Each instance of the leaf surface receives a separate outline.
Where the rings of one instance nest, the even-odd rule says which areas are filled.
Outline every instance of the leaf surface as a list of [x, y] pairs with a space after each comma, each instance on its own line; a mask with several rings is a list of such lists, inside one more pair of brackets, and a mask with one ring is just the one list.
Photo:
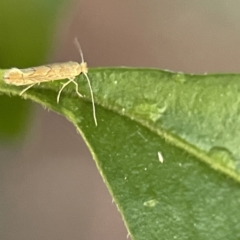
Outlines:
[[[74, 85], [68, 85], [63, 91], [59, 105], [56, 101], [57, 95], [63, 81], [57, 81], [41, 84], [28, 90], [24, 96], [67, 117], [77, 128], [84, 138], [90, 149], [97, 166], [123, 217], [132, 238], [137, 240], [150, 239], [240, 239], [240, 224], [239, 151], [239, 91], [240, 83], [238, 74], [194, 75], [151, 69], [113, 68], [99, 68], [90, 70], [89, 75], [94, 93], [98, 126], [94, 125], [89, 91], [86, 79], [82, 76], [75, 78], [79, 85], [79, 90], [85, 97], [80, 99], [76, 94]], [[0, 80], [0, 92], [17, 95], [21, 91], [22, 87], [7, 85]], [[159, 155], [163, 157], [163, 163], [159, 160]], [[1, 80], [4, 73], [0, 71]]]

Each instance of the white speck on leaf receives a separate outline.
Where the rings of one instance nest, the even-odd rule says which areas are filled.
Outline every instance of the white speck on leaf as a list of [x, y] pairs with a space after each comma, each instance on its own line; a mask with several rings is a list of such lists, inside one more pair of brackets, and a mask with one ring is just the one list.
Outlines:
[[161, 163], [163, 163], [164, 159], [161, 152], [159, 150], [158, 153], [158, 158]]

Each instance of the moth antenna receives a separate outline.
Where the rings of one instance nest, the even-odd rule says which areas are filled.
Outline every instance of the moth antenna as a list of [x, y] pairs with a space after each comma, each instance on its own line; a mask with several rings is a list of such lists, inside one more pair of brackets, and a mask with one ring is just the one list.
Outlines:
[[[82, 72], [85, 76], [87, 80], [90, 91], [92, 103], [93, 115], [94, 120], [96, 127], [97, 125], [97, 123], [96, 112], [94, 100], [93, 93], [90, 80], [86, 72]], [[85, 63], [83, 55], [82, 49], [79, 42], [77, 38], [74, 39], [74, 44], [75, 44], [79, 52], [81, 57], [82, 63]]]
[[96, 113], [94, 100], [93, 93], [91, 85], [90, 80], [88, 77], [87, 73], [83, 72], [83, 73], [85, 76], [88, 82], [89, 87], [91, 95], [92, 102], [93, 114], [94, 121], [96, 126], [97, 126], [97, 122]]
[[82, 62], [82, 63], [86, 62], [84, 60], [83, 53], [81, 47], [77, 38], [74, 39], [74, 44], [75, 44], [80, 54]]

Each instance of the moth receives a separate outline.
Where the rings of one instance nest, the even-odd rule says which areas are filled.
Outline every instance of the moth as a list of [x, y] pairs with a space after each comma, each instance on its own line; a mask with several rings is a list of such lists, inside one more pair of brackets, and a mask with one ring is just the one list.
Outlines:
[[83, 97], [78, 90], [78, 83], [74, 80], [78, 75], [82, 74], [86, 77], [90, 91], [92, 103], [93, 112], [93, 116], [96, 127], [97, 125], [97, 121], [93, 93], [89, 77], [88, 76], [88, 69], [87, 64], [84, 60], [83, 53], [80, 45], [76, 37], [74, 41], [78, 49], [81, 57], [81, 63], [71, 61], [63, 63], [57, 63], [40, 66], [23, 69], [13, 68], [5, 71], [4, 76], [4, 81], [8, 84], [17, 85], [15, 86], [20, 86], [29, 85], [21, 91], [20, 96], [29, 89], [35, 85], [45, 82], [60, 80], [65, 79], [69, 80], [65, 83], [63, 85], [59, 91], [57, 97], [57, 103], [59, 103], [61, 94], [63, 90], [68, 84], [73, 83], [75, 87], [76, 92], [79, 97]]

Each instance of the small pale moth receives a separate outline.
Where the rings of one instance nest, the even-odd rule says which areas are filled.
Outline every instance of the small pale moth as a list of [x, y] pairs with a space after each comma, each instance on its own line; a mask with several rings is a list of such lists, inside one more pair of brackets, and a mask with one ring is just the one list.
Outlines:
[[76, 76], [82, 73], [86, 77], [89, 87], [92, 101], [93, 115], [95, 124], [97, 125], [95, 106], [94, 102], [93, 93], [90, 81], [87, 74], [88, 72], [87, 64], [84, 60], [82, 51], [79, 43], [75, 37], [74, 41], [80, 53], [81, 59], [81, 63], [75, 62], [70, 61], [70, 62], [52, 64], [40, 66], [24, 69], [12, 68], [6, 71], [4, 75], [4, 80], [7, 84], [18, 85], [16, 86], [30, 85], [21, 91], [20, 96], [29, 89], [35, 85], [40, 83], [52, 81], [65, 79], [69, 79], [61, 88], [58, 93], [57, 98], [57, 102], [59, 102], [61, 93], [66, 86], [71, 82], [75, 84], [75, 89], [78, 96], [82, 97], [78, 90], [78, 84], [75, 80]]

